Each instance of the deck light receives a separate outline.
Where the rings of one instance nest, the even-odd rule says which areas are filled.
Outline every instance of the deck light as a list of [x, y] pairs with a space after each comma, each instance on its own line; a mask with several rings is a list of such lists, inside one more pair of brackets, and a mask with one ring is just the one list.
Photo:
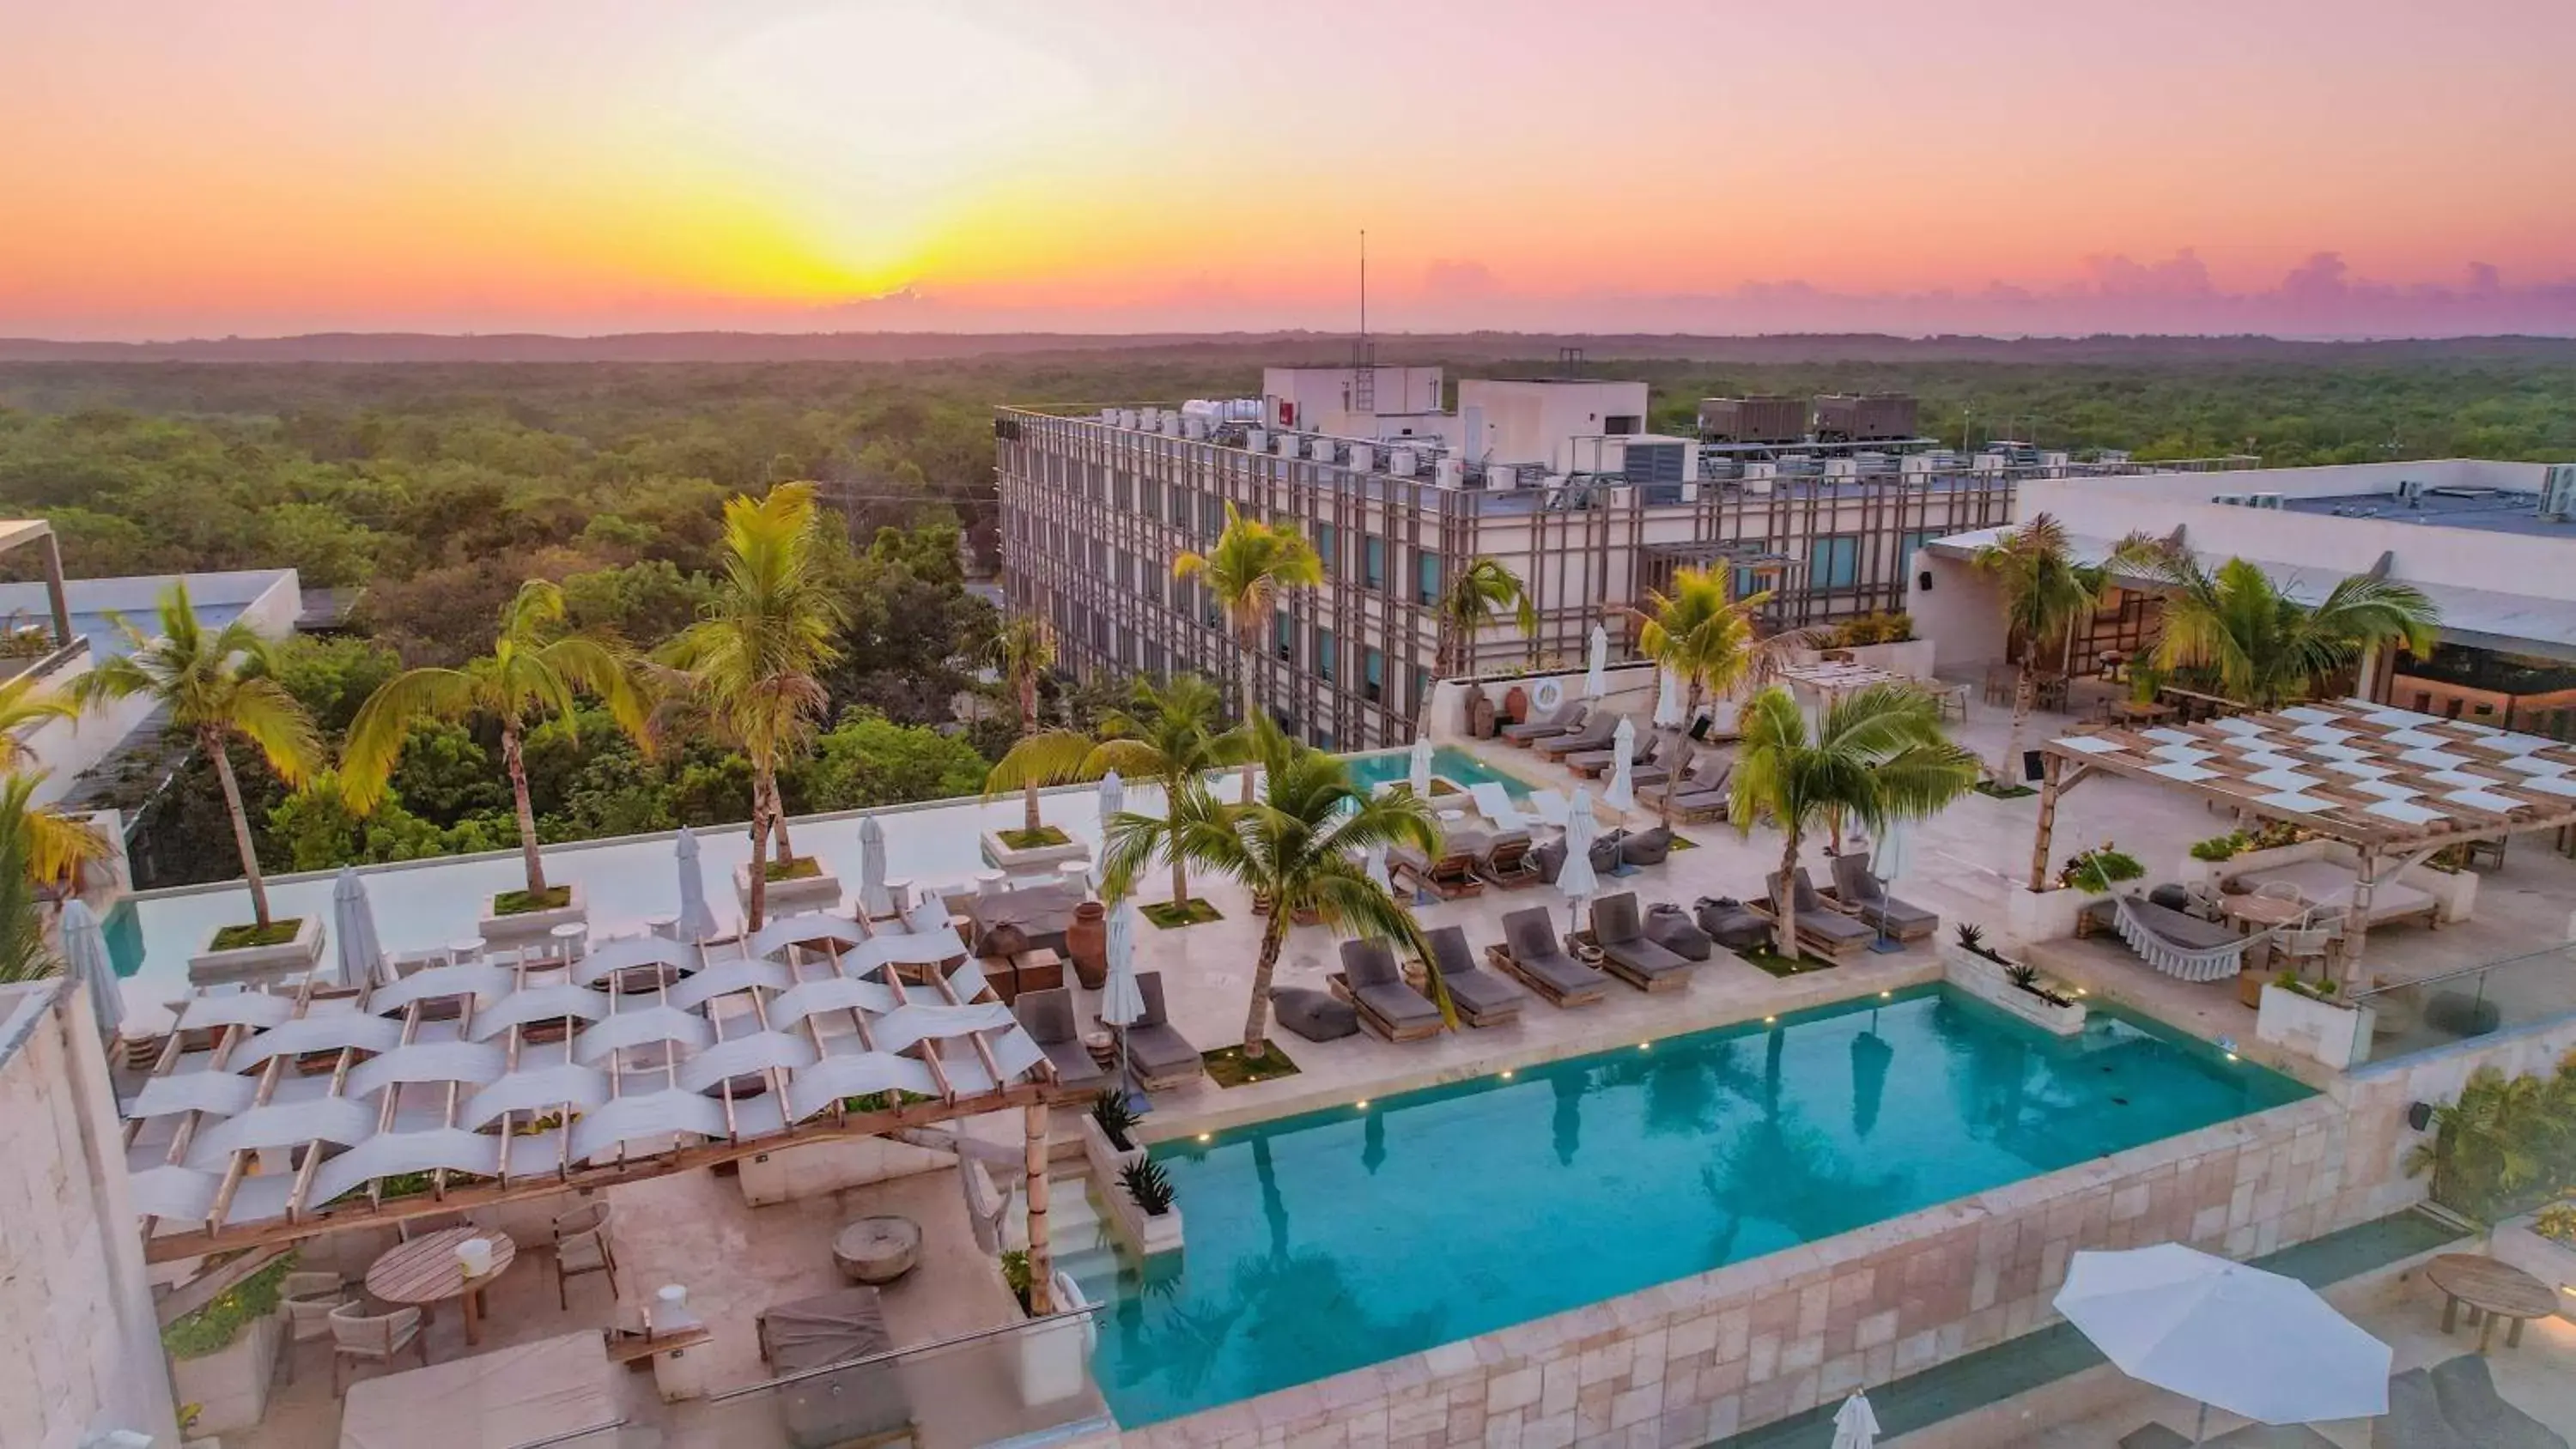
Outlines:
[[1764, 1019], [1765, 1024], [1775, 1024], [1777, 1019], [1775, 1015], [1767, 1015]]
[[1638, 1050], [1643, 1051], [1651, 1050], [1651, 1042], [1640, 1042], [1638, 1045]]
[[1197, 1141], [1204, 1143], [1208, 1142], [1212, 1140], [1212, 1134], [1207, 1132], [1203, 1132], [1197, 1135]]
[[1884, 990], [1880, 993], [1881, 999], [1892, 999], [1892, 990]]
[[1514, 1077], [1514, 1069], [1503, 1069], [1500, 1073], [1500, 1077], [1507, 1080]]
[[1370, 1105], [1368, 1099], [1361, 1099], [1355, 1104], [1358, 1109], [1363, 1110], [1367, 1109]]

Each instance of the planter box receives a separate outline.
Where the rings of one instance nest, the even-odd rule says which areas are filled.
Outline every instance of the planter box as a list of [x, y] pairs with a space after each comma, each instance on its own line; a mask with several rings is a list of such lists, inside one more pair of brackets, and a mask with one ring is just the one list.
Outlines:
[[1121, 1151], [1112, 1144], [1096, 1120], [1086, 1110], [1078, 1117], [1078, 1129], [1087, 1169], [1092, 1179], [1104, 1194], [1116, 1194], [1123, 1198], [1124, 1190], [1119, 1181], [1119, 1174], [1128, 1163], [1146, 1158], [1146, 1151], [1140, 1147]]
[[308, 972], [318, 965], [322, 954], [322, 929], [319, 914], [309, 913], [299, 919], [293, 939], [277, 945], [203, 951], [188, 960], [189, 984], [199, 986], [261, 982]]
[[2420, 865], [2399, 873], [2395, 879], [2400, 883], [2431, 895], [2437, 902], [2436, 915], [2439, 922], [2445, 925], [2473, 919], [2480, 877], [2470, 870], [2447, 871], [2437, 870], [2428, 865]]
[[2262, 989], [2256, 1029], [2257, 1038], [2301, 1053], [2339, 1070], [2367, 1057], [2376, 1011], [2323, 1001], [2267, 984]]
[[[768, 882], [765, 895], [766, 918], [772, 920], [791, 915], [837, 909], [844, 893], [841, 884], [835, 875], [825, 872], [814, 876]], [[749, 908], [751, 878], [748, 863], [733, 870], [733, 881], [738, 903], [747, 915]]]
[[477, 922], [477, 932], [492, 950], [501, 951], [549, 943], [553, 931], [559, 926], [570, 924], [587, 924], [586, 904], [581, 884], [572, 883], [565, 906], [503, 915], [494, 913], [497, 896], [486, 899], [483, 917]]
[[2491, 1233], [2489, 1248], [2493, 1258], [2528, 1273], [2559, 1292], [2559, 1318], [2576, 1318], [2576, 1294], [2566, 1291], [2576, 1287], [2576, 1247], [2543, 1237], [2531, 1228], [2535, 1215], [2528, 1214], [2498, 1223]]
[[1113, 1147], [1094, 1119], [1086, 1111], [1077, 1119], [1087, 1172], [1101, 1203], [1106, 1204], [1110, 1226], [1142, 1260], [1182, 1250], [1182, 1214], [1177, 1202], [1162, 1216], [1147, 1216], [1129, 1195], [1118, 1175], [1124, 1165], [1148, 1155], [1141, 1148], [1122, 1153]]
[[[1087, 1317], [1065, 1318], [1039, 1326], [1024, 1328], [1016, 1334], [1016, 1380], [1023, 1405], [1034, 1406], [1053, 1403], [1079, 1395], [1091, 1387], [1089, 1363], [1098, 1332], [1093, 1319]], [[1070, 1277], [1058, 1272], [1051, 1280], [1051, 1295], [1059, 1315], [1086, 1306], [1086, 1301]]]
[[1046, 872], [1067, 861], [1087, 861], [1090, 857], [1090, 846], [1078, 838], [1069, 838], [1065, 843], [1020, 849], [1006, 845], [998, 832], [984, 832], [981, 837], [981, 854], [987, 864], [1007, 874], [1030, 874]]
[[284, 1322], [278, 1314], [253, 1321], [229, 1346], [211, 1355], [170, 1361], [174, 1400], [202, 1406], [192, 1432], [206, 1436], [251, 1430], [263, 1419]]
[[2087, 907], [2109, 898], [2108, 893], [2092, 892], [2069, 887], [2036, 892], [2016, 886], [2007, 892], [2008, 929], [2016, 939], [2024, 944], [2071, 938], [2077, 933], [2077, 920]]
[[1890, 673], [1920, 681], [1930, 681], [1934, 675], [1936, 644], [1929, 639], [1916, 639], [1898, 643], [1889, 643], [1850, 647], [1846, 650], [1857, 664], [1877, 667]]
[[2057, 1035], [2070, 1036], [2080, 1033], [2087, 1018], [2086, 1008], [2080, 1001], [2062, 1005], [2053, 1004], [2013, 983], [2002, 965], [1946, 940], [1938, 946], [1946, 981], [1976, 998]]
[[2243, 851], [2225, 861], [2207, 862], [2192, 858], [2186, 849], [2176, 869], [2176, 878], [2186, 884], [2206, 884], [2215, 886], [2232, 877], [2310, 861], [2330, 859], [2333, 842], [2322, 839], [2313, 839], [2275, 848]]

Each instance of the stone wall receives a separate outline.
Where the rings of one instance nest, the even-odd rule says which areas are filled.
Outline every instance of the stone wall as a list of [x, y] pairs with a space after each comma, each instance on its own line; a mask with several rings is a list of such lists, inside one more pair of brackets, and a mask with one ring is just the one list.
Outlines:
[[175, 1415], [126, 1181], [111, 1091], [86, 995], [60, 978], [0, 988], [0, 1226], [0, 1334], [14, 1362], [0, 1377], [0, 1449], [73, 1449], [91, 1434], [127, 1428], [175, 1445]]
[[2180, 1241], [2242, 1259], [2374, 1217], [2392, 1199], [2380, 1178], [2395, 1136], [2372, 1124], [2359, 1133], [2372, 1161], [2355, 1171], [2355, 1127], [2344, 1103], [2321, 1096], [1887, 1221], [1845, 1235], [1130, 1433], [1125, 1442], [1154, 1449], [1275, 1445], [1511, 1446], [1527, 1449], [1583, 1444], [1699, 1445], [2044, 1327], [2072, 1251]]

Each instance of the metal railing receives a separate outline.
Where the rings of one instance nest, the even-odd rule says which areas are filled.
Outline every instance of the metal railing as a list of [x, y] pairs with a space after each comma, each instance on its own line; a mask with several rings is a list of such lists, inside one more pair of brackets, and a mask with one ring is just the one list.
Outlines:
[[2355, 1010], [2352, 1064], [2384, 1062], [2436, 1050], [2503, 1031], [2576, 1017], [2576, 941], [2430, 977], [2394, 983], [2353, 994], [2346, 1003]]

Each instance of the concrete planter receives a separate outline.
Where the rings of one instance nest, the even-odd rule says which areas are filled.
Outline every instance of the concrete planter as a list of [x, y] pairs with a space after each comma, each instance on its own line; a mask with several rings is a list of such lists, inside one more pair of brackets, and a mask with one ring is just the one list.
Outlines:
[[[1059, 1318], [1055, 1321], [1022, 1329], [1017, 1335], [1015, 1364], [1017, 1384], [1022, 1402], [1030, 1406], [1054, 1403], [1078, 1395], [1090, 1387], [1089, 1362], [1097, 1331], [1092, 1318]], [[1060, 1314], [1083, 1307], [1087, 1303], [1070, 1277], [1059, 1272], [1052, 1278], [1052, 1297]]]
[[[768, 882], [766, 890], [766, 919], [774, 920], [789, 915], [832, 910], [839, 906], [843, 893], [842, 885], [834, 874], [825, 872], [814, 876]], [[748, 913], [751, 881], [749, 865], [735, 867], [733, 878], [738, 904]]]
[[2490, 1235], [2490, 1255], [2497, 1260], [2525, 1271], [2559, 1292], [2559, 1317], [2576, 1319], [2576, 1247], [2544, 1237], [2532, 1228], [2535, 1214], [2526, 1214], [2497, 1224]]
[[2401, 872], [2397, 877], [2398, 882], [2432, 895], [2437, 902], [2437, 918], [2443, 925], [2473, 919], [2479, 884], [2479, 876], [2470, 870], [2443, 871], [2425, 865]]
[[170, 1361], [174, 1400], [202, 1406], [191, 1432], [202, 1435], [216, 1435], [251, 1430], [263, 1420], [284, 1323], [274, 1314], [252, 1321], [228, 1347], [205, 1356]]
[[1070, 838], [1063, 844], [1039, 846], [1022, 849], [1009, 846], [1002, 839], [1000, 833], [987, 831], [981, 837], [981, 855], [989, 865], [1008, 874], [1028, 874], [1048, 871], [1064, 862], [1089, 860], [1090, 847], [1078, 838]]
[[1088, 1112], [1080, 1115], [1078, 1122], [1087, 1172], [1101, 1202], [1107, 1206], [1110, 1226], [1142, 1260], [1182, 1250], [1182, 1214], [1178, 1202], [1162, 1215], [1147, 1215], [1131, 1198], [1119, 1176], [1125, 1165], [1148, 1156], [1142, 1148], [1121, 1153], [1113, 1146]]
[[2076, 934], [2078, 918], [2087, 907], [2109, 898], [2109, 894], [2065, 887], [2035, 892], [2017, 886], [2007, 893], [2007, 927], [2015, 938], [2025, 944], [2070, 938]]
[[2257, 1039], [2302, 1053], [2331, 1068], [2342, 1069], [2366, 1057], [2376, 1011], [2316, 999], [2269, 984], [2262, 988], [2256, 1031]]
[[2218, 885], [2229, 878], [2305, 862], [2329, 858], [2330, 841], [2315, 839], [2274, 848], [2242, 851], [2224, 861], [2211, 862], [2195, 859], [2185, 852], [2176, 868], [2176, 878], [2184, 883]]
[[2057, 1035], [2072, 1036], [2081, 1032], [2088, 1012], [2080, 1000], [2060, 1007], [2017, 985], [2008, 976], [2003, 965], [1947, 940], [1938, 945], [1946, 981], [1976, 998]]
[[319, 963], [322, 953], [322, 923], [318, 914], [308, 914], [298, 919], [293, 939], [277, 945], [212, 950], [210, 933], [208, 949], [190, 958], [188, 968], [191, 986], [203, 986], [266, 981], [310, 971]]
[[1078, 1117], [1078, 1128], [1087, 1170], [1104, 1194], [1115, 1194], [1123, 1198], [1124, 1190], [1119, 1181], [1119, 1174], [1128, 1163], [1143, 1159], [1147, 1154], [1142, 1147], [1120, 1151], [1109, 1139], [1096, 1120], [1086, 1111]]
[[1879, 668], [1892, 674], [1928, 682], [1934, 675], [1936, 647], [1932, 640], [1915, 639], [1899, 643], [1888, 643], [1851, 647], [1843, 651], [1849, 653], [1855, 663]]
[[491, 949], [498, 951], [548, 944], [555, 928], [570, 924], [587, 924], [586, 904], [580, 883], [570, 885], [566, 904], [559, 907], [501, 915], [496, 913], [497, 895], [486, 900], [483, 916], [477, 923], [477, 932]]

